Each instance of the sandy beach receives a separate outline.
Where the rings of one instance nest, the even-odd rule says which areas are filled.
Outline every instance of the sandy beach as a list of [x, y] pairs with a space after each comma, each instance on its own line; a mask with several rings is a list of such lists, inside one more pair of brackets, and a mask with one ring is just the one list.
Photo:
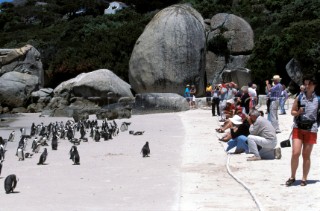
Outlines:
[[[49, 141], [47, 165], [37, 165], [42, 148], [39, 153], [20, 162], [15, 154], [18, 145], [20, 134], [19, 128], [25, 127], [29, 134], [32, 121], [36, 124], [60, 121], [66, 121], [71, 118], [51, 117], [39, 117], [39, 114], [21, 114], [14, 122], [8, 122], [6, 127], [0, 128], [0, 134], [3, 138], [7, 138], [12, 130], [16, 131], [15, 141], [8, 143], [0, 181], [4, 181], [5, 177], [10, 174], [16, 174], [19, 179], [15, 194], [5, 194], [3, 187], [0, 193], [1, 210], [21, 210], [27, 211], [42, 210], [173, 210], [320, 210], [320, 185], [319, 180], [320, 176], [319, 147], [315, 145], [312, 155], [312, 164], [307, 187], [299, 187], [302, 170], [300, 165], [298, 171], [296, 184], [288, 188], [284, 184], [290, 175], [290, 168], [291, 148], [283, 148], [281, 160], [266, 160], [251, 162], [246, 161], [249, 154], [227, 155], [224, 150], [227, 144], [219, 142], [214, 129], [219, 125], [218, 118], [211, 115], [211, 110], [203, 108], [184, 112], [141, 115], [134, 115], [129, 119], [121, 119], [115, 120], [119, 126], [123, 121], [130, 122], [129, 130], [138, 131], [145, 131], [143, 135], [137, 136], [130, 135], [128, 131], [122, 132], [112, 140], [95, 142], [89, 138], [89, 142], [78, 145], [81, 165], [74, 165], [69, 158], [69, 151], [72, 144], [66, 140], [60, 140], [57, 152], [52, 150]], [[292, 124], [292, 116], [288, 114], [279, 116], [282, 133], [276, 135], [279, 142], [288, 138]], [[150, 144], [151, 156], [143, 159], [140, 150], [147, 140]], [[28, 143], [26, 152], [31, 151], [32, 138]], [[261, 110], [266, 110], [262, 105]]]

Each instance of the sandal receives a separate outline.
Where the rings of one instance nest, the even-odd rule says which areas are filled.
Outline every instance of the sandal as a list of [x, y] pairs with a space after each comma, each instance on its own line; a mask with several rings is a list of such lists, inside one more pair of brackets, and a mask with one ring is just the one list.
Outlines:
[[306, 186], [307, 185], [307, 181], [301, 180], [300, 186]]
[[295, 182], [295, 178], [289, 178], [286, 182], [286, 186], [290, 186]]
[[220, 128], [216, 131], [219, 133], [224, 133], [224, 130]]

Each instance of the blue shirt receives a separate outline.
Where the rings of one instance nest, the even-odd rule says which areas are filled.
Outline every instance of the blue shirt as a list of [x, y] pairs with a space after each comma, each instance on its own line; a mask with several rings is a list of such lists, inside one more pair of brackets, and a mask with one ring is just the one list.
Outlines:
[[186, 87], [184, 94], [185, 97], [190, 97], [190, 91], [188, 87]]
[[277, 84], [276, 84], [271, 88], [269, 92], [270, 92], [270, 98], [272, 101], [277, 100], [281, 97], [282, 87], [283, 86], [279, 83]]

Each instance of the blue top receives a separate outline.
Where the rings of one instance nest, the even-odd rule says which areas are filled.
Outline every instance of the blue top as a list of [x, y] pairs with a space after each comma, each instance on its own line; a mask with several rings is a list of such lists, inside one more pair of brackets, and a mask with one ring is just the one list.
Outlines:
[[184, 93], [184, 97], [190, 97], [190, 91], [188, 87], [187, 86]]
[[270, 92], [270, 98], [273, 102], [273, 100], [277, 100], [281, 97], [282, 87], [281, 83], [277, 83], [279, 84], [276, 84], [271, 88], [269, 92]]

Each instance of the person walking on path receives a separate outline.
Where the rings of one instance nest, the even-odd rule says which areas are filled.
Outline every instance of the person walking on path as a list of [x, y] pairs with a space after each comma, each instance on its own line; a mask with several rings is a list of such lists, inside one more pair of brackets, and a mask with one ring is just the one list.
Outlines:
[[286, 182], [287, 187], [291, 185], [295, 182], [296, 177], [296, 173], [299, 163], [299, 159], [302, 150], [303, 166], [303, 173], [300, 185], [305, 187], [307, 184], [307, 177], [310, 169], [311, 163], [311, 154], [313, 147], [317, 140], [318, 124], [318, 108], [319, 102], [318, 97], [314, 92], [317, 82], [315, 78], [311, 75], [308, 75], [303, 78], [303, 82], [305, 87], [305, 92], [301, 93], [296, 97], [292, 107], [291, 114], [294, 118], [294, 121], [292, 133], [292, 146], [291, 169], [291, 176]]
[[196, 95], [196, 89], [195, 85], [191, 85], [190, 93], [191, 103], [191, 108], [194, 109], [196, 108], [196, 101], [195, 103], [196, 98], [195, 93]]
[[276, 131], [276, 133], [281, 133], [281, 131], [279, 127], [278, 116], [279, 101], [281, 94], [282, 90], [282, 86], [280, 82], [281, 79], [279, 75], [274, 75], [273, 78], [274, 86], [271, 87], [271, 86], [267, 80], [266, 82], [267, 88], [270, 93], [270, 111], [268, 115], [268, 118], [271, 123], [275, 129]]
[[215, 111], [216, 109], [217, 111], [217, 115], [220, 116], [219, 104], [220, 100], [219, 96], [220, 94], [220, 90], [219, 90], [221, 86], [221, 84], [220, 84], [213, 89], [215, 90], [212, 90], [212, 116], [216, 116]]
[[208, 83], [206, 89], [206, 99], [207, 107], [211, 106], [210, 105], [212, 92], [212, 88], [211, 83]]
[[190, 86], [191, 85], [187, 84], [184, 92], [184, 96], [189, 104], [190, 109], [191, 107], [191, 100], [190, 97], [191, 99], [190, 92]]

